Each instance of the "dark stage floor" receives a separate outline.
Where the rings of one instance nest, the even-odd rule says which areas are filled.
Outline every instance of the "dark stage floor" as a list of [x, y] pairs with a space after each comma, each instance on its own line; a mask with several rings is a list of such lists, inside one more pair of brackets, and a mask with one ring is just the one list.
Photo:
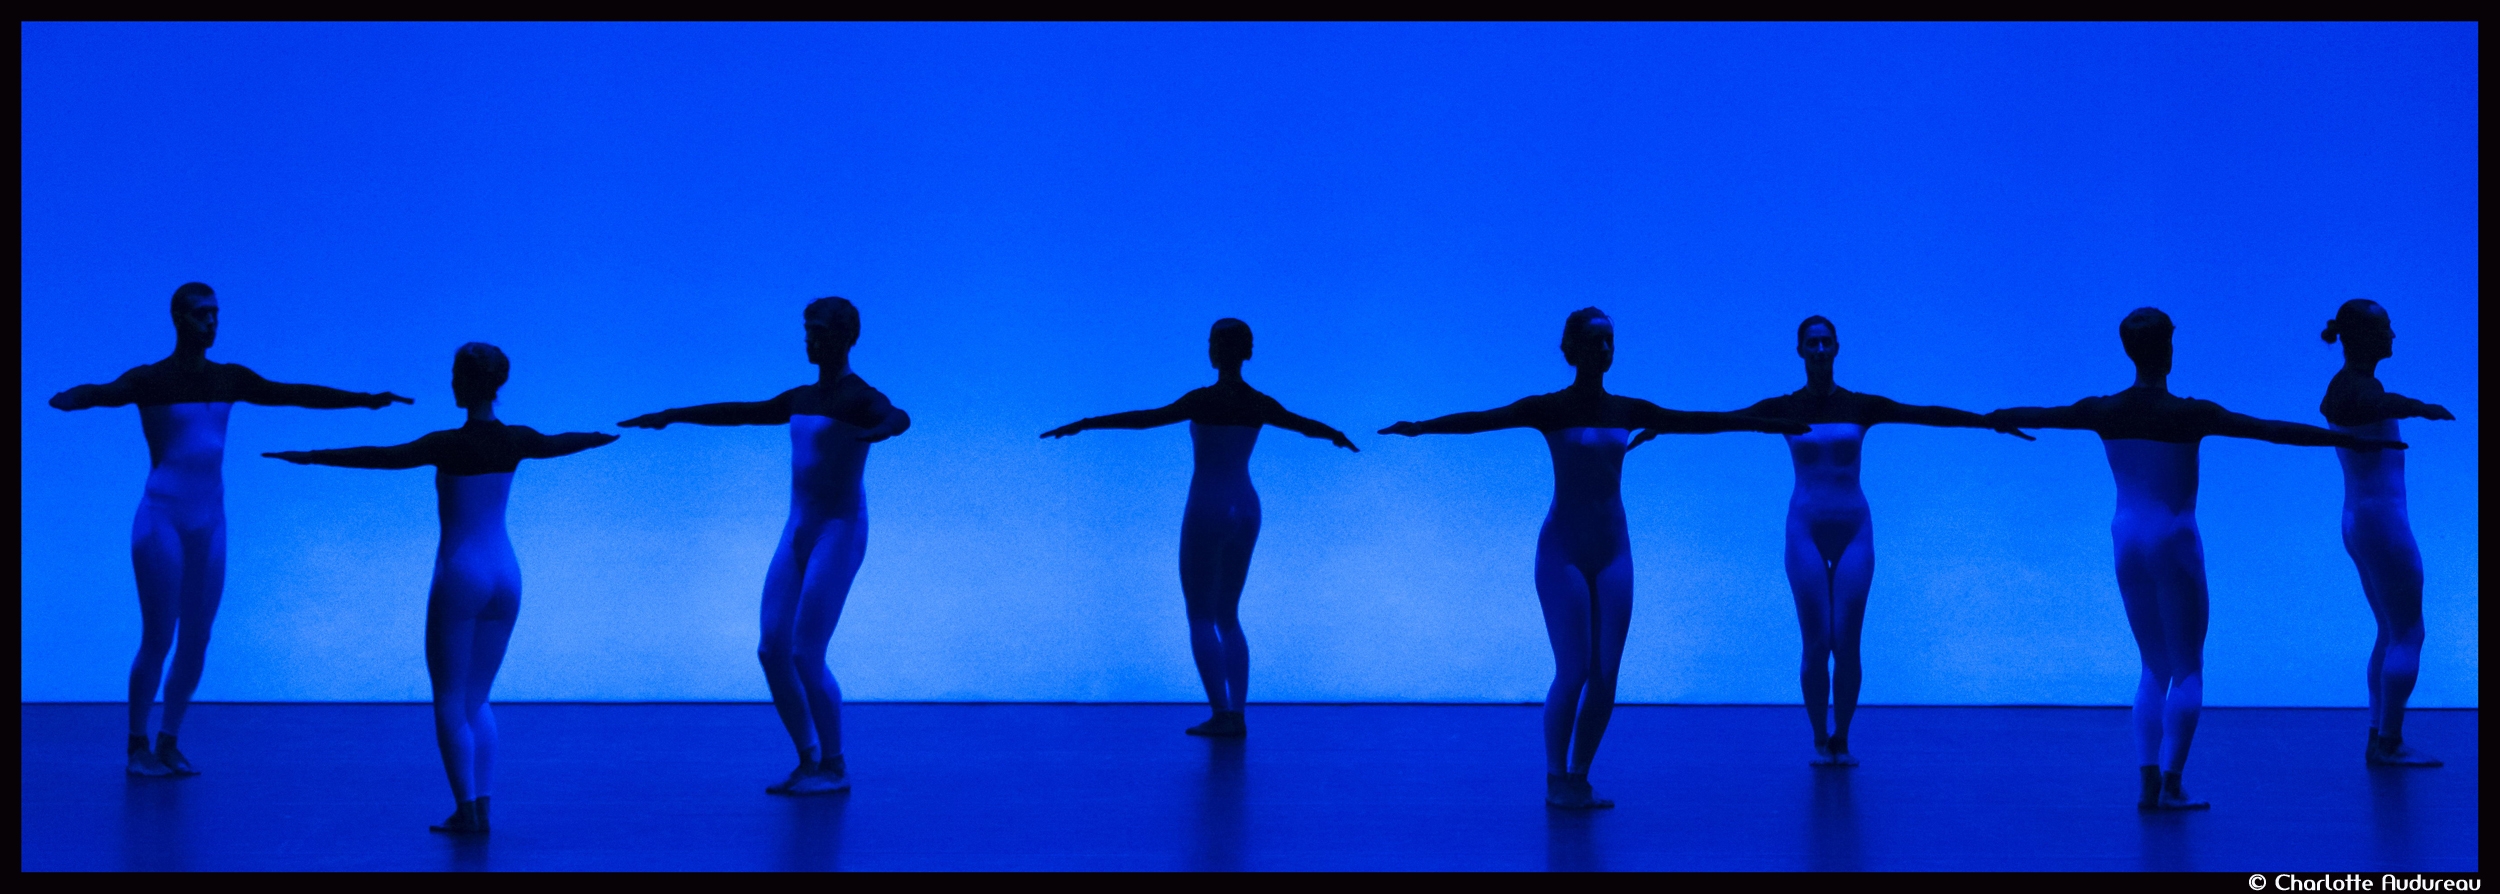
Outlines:
[[2362, 766], [2363, 720], [2358, 710], [2209, 709], [2189, 777], [2191, 791], [2215, 802], [2210, 814], [2137, 815], [2123, 709], [1868, 708], [1852, 740], [1866, 764], [1853, 770], [1809, 769], [1804, 720], [1793, 707], [1631, 707], [1618, 711], [1593, 780], [1620, 808], [1584, 816], [1543, 808], [1536, 708], [1512, 706], [1253, 706], [1247, 742], [1208, 742], [1179, 734], [1204, 709], [1164, 705], [854, 704], [847, 713], [854, 794], [799, 801], [760, 793], [787, 770], [790, 752], [768, 705], [499, 705], [504, 734], [492, 840], [460, 841], [424, 831], [450, 807], [423, 705], [212, 705], [197, 707], [183, 744], [207, 775], [187, 780], [126, 780], [120, 705], [22, 705], [22, 868], [27, 870], [828, 869], [2091, 870], [2479, 870], [2477, 711], [2417, 711], [2408, 739], [2450, 762], [2444, 770], [2372, 771]]

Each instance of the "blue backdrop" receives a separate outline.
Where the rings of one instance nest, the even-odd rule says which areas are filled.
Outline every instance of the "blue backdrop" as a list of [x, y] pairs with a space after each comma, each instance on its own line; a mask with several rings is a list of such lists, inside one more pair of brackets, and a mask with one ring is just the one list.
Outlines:
[[[1359, 456], [1271, 429], [1252, 465], [1268, 516], [1244, 602], [1256, 700], [1535, 700], [1551, 672], [1529, 570], [1551, 477], [1534, 433], [1406, 440], [1368, 434], [1387, 422], [1492, 406], [1569, 382], [1556, 346], [1565, 313], [1594, 303], [1613, 314], [1622, 350], [1609, 388], [1685, 409], [1731, 409], [1802, 384], [1793, 326], [1812, 312], [1839, 322], [1841, 384], [1910, 401], [1976, 408], [2066, 402], [2130, 383], [2114, 328], [2127, 309], [2152, 303], [2179, 321], [2176, 392], [2308, 423], [2340, 356], [2316, 332], [2347, 297], [2385, 302], [2402, 336], [2382, 379], [2461, 418], [2406, 426], [2430, 635], [2417, 705], [2477, 704], [2478, 33], [2475, 26], [22, 26], [21, 28], [21, 698], [117, 700], [138, 627], [126, 538], [148, 459], [132, 409], [58, 413], [43, 398], [165, 355], [170, 290], [196, 278], [221, 291], [225, 328], [213, 356], [285, 380], [412, 394], [417, 405], [373, 412], [238, 408], [228, 455], [231, 573], [202, 699], [422, 699], [420, 638], [436, 526], [429, 473], [294, 468], [259, 451], [393, 442], [460, 423], [447, 386], [453, 347], [484, 339], [514, 358], [503, 416], [548, 431], [594, 429], [667, 405], [765, 397], [807, 380], [799, 309], [815, 295], [851, 296], [865, 317], [855, 365], [917, 420], [869, 460], [872, 539], [832, 659], [856, 699], [1194, 700], [1175, 556], [1190, 454], [1183, 429], [1035, 438], [1075, 417], [1159, 405], [1211, 379], [1203, 336], [1216, 316], [1244, 317], [1258, 334], [1247, 377], [1292, 408], [1356, 434]], [[1869, 703], [2121, 703], [2136, 673], [2110, 565], [2111, 479], [2093, 436], [1882, 427], [1866, 448], [1879, 558], [1865, 641]], [[784, 430], [674, 428], [520, 471], [510, 512], [527, 595], [498, 696], [522, 699], [764, 699], [752, 654], [759, 583], [787, 506]], [[1623, 694], [1628, 701], [1783, 702], [1795, 698], [1796, 631], [1780, 561], [1789, 461], [1772, 435], [1665, 438], [1632, 454], [1625, 481], [1639, 581]], [[2338, 534], [2341, 480], [2331, 451], [2209, 440], [2201, 512], [2214, 601], [2207, 697], [2215, 704], [2359, 705], [2372, 625]]]

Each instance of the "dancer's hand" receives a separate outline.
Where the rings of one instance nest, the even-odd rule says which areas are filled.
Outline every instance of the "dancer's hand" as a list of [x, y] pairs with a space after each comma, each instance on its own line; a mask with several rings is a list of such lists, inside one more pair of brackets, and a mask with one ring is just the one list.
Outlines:
[[88, 403], [72, 395], [78, 388], [73, 388], [57, 393], [48, 400], [48, 405], [56, 409], [67, 411], [73, 411], [89, 408]]
[[2447, 421], [2454, 421], [2455, 415], [2442, 405], [2434, 404], [2428, 404], [2421, 414], [2421, 418], [2432, 420]]
[[275, 452], [263, 452], [263, 457], [278, 459], [301, 465], [311, 464], [309, 453], [304, 451], [279, 451]]
[[384, 408], [394, 403], [413, 404], [413, 399], [387, 391], [381, 393], [367, 395], [369, 409], [379, 409]]
[[2376, 449], [2394, 449], [2399, 450], [2408, 449], [2409, 444], [2400, 441], [2377, 439], [2364, 439], [2364, 447]]
[[1041, 438], [1064, 438], [1085, 430], [1081, 426], [1081, 422], [1073, 422], [1041, 433]]
[[1359, 448], [1349, 440], [1347, 436], [1342, 433], [1331, 429], [1328, 437], [1333, 445], [1359, 453]]
[[2035, 437], [2015, 427], [2008, 425], [1997, 425], [1992, 427], [1994, 431], [2014, 436], [2027, 441], [2037, 441]]
[[1377, 434], [1391, 434], [1414, 437], [1424, 433], [1418, 423], [1407, 421], [1400, 421], [1379, 430]]
[[620, 427], [649, 429], [656, 430], [663, 429], [674, 421], [667, 416], [667, 411], [661, 411], [637, 416], [618, 423]]
[[1630, 440], [1626, 447], [1627, 452], [1657, 437], [1660, 433], [1654, 429], [1642, 429]]

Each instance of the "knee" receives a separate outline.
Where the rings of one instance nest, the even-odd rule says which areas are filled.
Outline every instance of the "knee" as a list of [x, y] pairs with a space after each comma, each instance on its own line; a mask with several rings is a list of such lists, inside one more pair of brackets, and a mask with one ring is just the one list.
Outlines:
[[793, 662], [796, 656], [795, 651], [789, 643], [768, 640], [759, 645], [757, 655], [759, 662], [768, 668], [788, 666]]

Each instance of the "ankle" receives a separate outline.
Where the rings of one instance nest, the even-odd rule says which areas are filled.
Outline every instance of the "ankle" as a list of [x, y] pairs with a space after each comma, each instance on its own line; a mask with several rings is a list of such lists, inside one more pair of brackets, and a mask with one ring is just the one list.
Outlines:
[[143, 734], [134, 733], [128, 736], [127, 743], [127, 750], [131, 752], [143, 752], [149, 750], [148, 738]]
[[816, 765], [820, 772], [836, 776], [847, 776], [847, 771], [845, 757], [838, 753], [829, 757], [820, 759]]

